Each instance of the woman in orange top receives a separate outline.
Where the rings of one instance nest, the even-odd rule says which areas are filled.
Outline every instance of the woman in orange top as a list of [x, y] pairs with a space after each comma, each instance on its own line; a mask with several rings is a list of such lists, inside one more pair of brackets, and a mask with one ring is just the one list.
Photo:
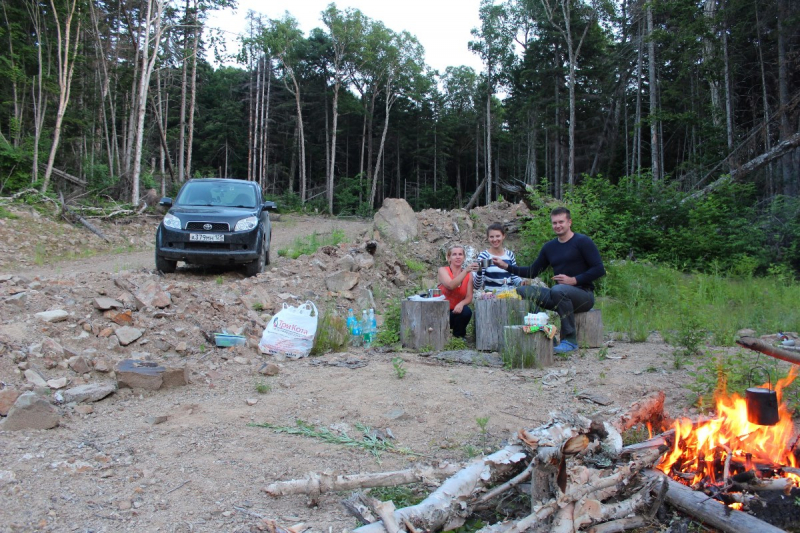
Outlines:
[[450, 310], [450, 326], [455, 337], [466, 338], [466, 328], [472, 316], [472, 312], [469, 306], [473, 298], [472, 272], [477, 270], [477, 262], [469, 265], [464, 265], [465, 257], [465, 248], [460, 245], [452, 245], [447, 252], [447, 258], [449, 266], [439, 268], [438, 273], [439, 287], [445, 297], [449, 302]]

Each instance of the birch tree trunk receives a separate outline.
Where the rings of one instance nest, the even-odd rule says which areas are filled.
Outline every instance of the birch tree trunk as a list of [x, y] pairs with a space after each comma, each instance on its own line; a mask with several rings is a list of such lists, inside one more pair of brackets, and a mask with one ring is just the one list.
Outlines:
[[53, 169], [55, 157], [58, 148], [64, 115], [69, 102], [71, 83], [74, 71], [74, 58], [77, 53], [81, 23], [79, 19], [75, 27], [74, 36], [72, 32], [72, 22], [77, 10], [77, 0], [72, 0], [67, 12], [62, 35], [62, 27], [54, 0], [50, 0], [50, 5], [53, 11], [53, 16], [56, 24], [57, 40], [58, 70], [59, 101], [53, 138], [43, 181], [40, 192], [46, 192], [49, 184]]
[[187, 179], [191, 179], [192, 155], [194, 119], [196, 102], [197, 72], [197, 57], [202, 30], [197, 12], [197, 0], [194, 0], [194, 30], [191, 63], [190, 94], [190, 99], [188, 113], [188, 137], [186, 147], [186, 159], [185, 163], [186, 167], [185, 176]]
[[[44, 68], [42, 51], [44, 48], [45, 39], [43, 29], [43, 22], [42, 15], [39, 9], [29, 3], [25, 3], [31, 18], [36, 38], [40, 45], [36, 47], [37, 51], [37, 74], [32, 85], [32, 99], [34, 114], [34, 141], [32, 149], [32, 168], [31, 185], [33, 185], [38, 181], [39, 171], [39, 144], [44, 124], [45, 115], [47, 104], [47, 100], [44, 95]], [[50, 59], [48, 55], [48, 68]]]
[[649, 115], [651, 138], [651, 159], [652, 179], [659, 182], [661, 178], [660, 156], [659, 151], [660, 144], [659, 135], [659, 121], [657, 117], [657, 83], [655, 53], [655, 43], [653, 37], [653, 19], [652, 8], [648, 4], [647, 11], [647, 16], [648, 34], [650, 38], [648, 45], [649, 73], [649, 92], [650, 104]]
[[184, 22], [185, 26], [183, 29], [184, 33], [183, 37], [182, 56], [183, 54], [181, 81], [181, 94], [179, 124], [178, 155], [178, 182], [182, 184], [185, 180], [185, 173], [186, 163], [185, 158], [186, 136], [186, 111], [187, 83], [188, 69], [186, 52], [188, 47], [189, 17], [190, 1], [186, 0], [184, 16]]
[[[163, 30], [161, 22], [164, 6], [164, 0], [147, 0], [147, 13], [141, 42], [142, 46], [142, 57], [138, 96], [138, 104], [136, 109], [137, 121], [135, 140], [131, 189], [131, 203], [138, 204], [139, 199], [139, 179], [141, 171], [141, 160], [144, 136], [144, 123], [150, 78], [156, 61], [158, 57], [158, 49]], [[152, 54], [150, 54], [150, 26], [153, 26], [152, 47]]]

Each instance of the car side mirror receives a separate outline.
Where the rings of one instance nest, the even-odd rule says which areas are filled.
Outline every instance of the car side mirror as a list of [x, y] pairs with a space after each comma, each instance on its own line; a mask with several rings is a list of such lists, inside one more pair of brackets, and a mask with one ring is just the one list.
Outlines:
[[277, 204], [273, 201], [266, 201], [262, 204], [264, 209], [272, 210], [276, 210], [277, 208]]
[[171, 207], [173, 205], [173, 201], [172, 198], [168, 197], [162, 197], [160, 201], [159, 200], [159, 205], [167, 207]]

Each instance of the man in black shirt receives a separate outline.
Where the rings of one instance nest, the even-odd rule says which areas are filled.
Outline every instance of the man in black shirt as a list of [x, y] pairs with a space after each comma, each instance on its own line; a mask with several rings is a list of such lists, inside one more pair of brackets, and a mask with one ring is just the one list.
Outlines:
[[571, 214], [567, 208], [559, 207], [551, 211], [551, 223], [557, 238], [545, 243], [533, 264], [528, 267], [510, 266], [504, 261], [493, 259], [495, 265], [517, 276], [529, 278], [534, 278], [549, 266], [553, 268], [555, 285], [552, 289], [530, 286], [517, 288], [518, 292], [525, 298], [533, 299], [538, 305], [546, 309], [557, 311], [561, 320], [561, 330], [560, 343], [554, 347], [554, 352], [559, 353], [569, 352], [578, 348], [574, 312], [587, 312], [594, 305], [593, 281], [605, 275], [605, 270], [597, 247], [588, 236], [571, 231]]

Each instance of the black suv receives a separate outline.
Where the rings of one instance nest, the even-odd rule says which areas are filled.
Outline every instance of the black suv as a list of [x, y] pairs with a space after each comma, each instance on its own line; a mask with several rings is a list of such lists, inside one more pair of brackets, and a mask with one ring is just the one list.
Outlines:
[[156, 269], [166, 273], [174, 272], [177, 261], [198, 264], [223, 265], [245, 264], [247, 276], [259, 274], [270, 261], [271, 224], [268, 211], [276, 208], [275, 202], [263, 201], [260, 186], [254, 182], [232, 179], [192, 179], [184, 184], [174, 201], [167, 197], [161, 198], [160, 205], [170, 208], [158, 227], [156, 235], [155, 258]]

